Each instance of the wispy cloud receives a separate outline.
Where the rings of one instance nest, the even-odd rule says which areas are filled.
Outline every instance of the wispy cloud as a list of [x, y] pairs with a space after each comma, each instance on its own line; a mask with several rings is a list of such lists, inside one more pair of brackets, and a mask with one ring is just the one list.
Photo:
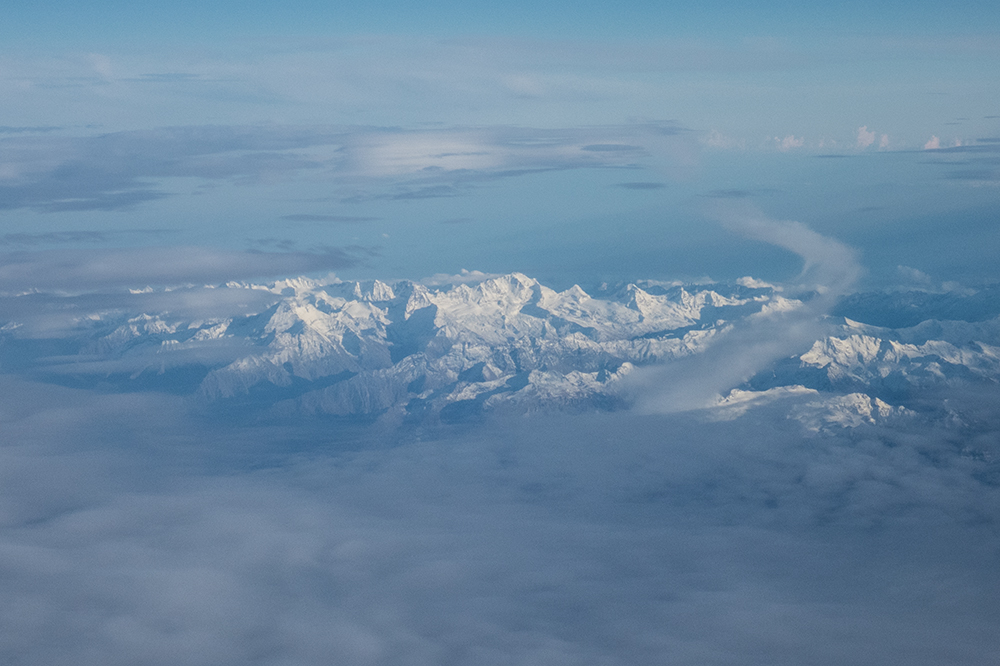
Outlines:
[[[217, 321], [232, 317], [245, 317], [261, 312], [278, 298], [267, 290], [237, 287], [217, 288], [196, 286], [154, 290], [138, 289], [131, 290], [111, 289], [81, 293], [30, 293], [13, 296], [0, 295], [0, 319], [8, 328], [9, 334], [19, 339], [46, 339], [63, 338], [79, 334], [82, 328], [108, 321], [125, 324], [124, 319], [137, 313], [156, 313], [170, 320], [202, 321]], [[62, 360], [63, 371], [70, 374], [91, 372], [95, 365], [92, 361], [106, 361], [108, 357], [70, 357]], [[157, 349], [136, 361], [132, 371], [151, 365], [170, 364], [178, 360], [179, 354], [162, 356]], [[16, 353], [18, 366], [30, 366], [35, 362], [30, 353]], [[212, 341], [212, 347], [225, 347], [225, 341]], [[236, 357], [230, 348], [223, 352], [232, 360]], [[196, 352], [206, 354], [211, 351], [205, 346]], [[41, 350], [43, 356], [52, 355], [52, 350]], [[52, 361], [47, 361], [45, 370], [49, 371]]]
[[82, 243], [100, 243], [107, 242], [110, 238], [110, 234], [104, 232], [90, 231], [65, 231], [63, 232], [23, 233], [11, 233], [0, 235], [0, 244], [7, 245], [33, 246], [47, 244]]
[[439, 286], [463, 284], [475, 284], [500, 276], [496, 274], [486, 273], [480, 271], [463, 269], [459, 274], [450, 275], [443, 273], [436, 274], [420, 280], [421, 283], [430, 286]]
[[670, 158], [671, 146], [678, 151], [687, 134], [684, 129], [672, 123], [651, 123], [647, 124], [546, 130], [540, 129], [500, 127], [464, 128], [432, 130], [358, 132], [345, 146], [345, 166], [349, 172], [364, 176], [381, 177], [433, 172], [469, 172], [501, 174], [517, 170], [620, 166], [633, 164], [654, 152]]
[[656, 182], [649, 182], [641, 181], [639, 182], [624, 182], [616, 184], [615, 186], [622, 189], [639, 190], [658, 190], [666, 187], [666, 183]]
[[761, 313], [736, 324], [718, 336], [703, 354], [640, 370], [628, 376], [629, 392], [640, 411], [660, 413], [677, 412], [706, 407], [719, 395], [745, 381], [768, 364], [821, 337], [825, 324], [820, 320], [834, 305], [839, 297], [848, 292], [862, 272], [853, 251], [836, 240], [820, 235], [798, 222], [772, 220], [751, 206], [721, 203], [710, 208], [709, 213], [726, 228], [745, 237], [766, 242], [793, 252], [801, 257], [804, 265], [795, 285], [788, 292], [790, 299], [796, 292], [799, 300], [787, 300], [783, 307]]
[[374, 221], [379, 218], [367, 216], [352, 216], [325, 214], [290, 214], [284, 215], [281, 219], [290, 221], [301, 222], [328, 222], [353, 224]]
[[45, 133], [59, 130], [63, 128], [56, 126], [5, 126], [0, 126], [0, 134], [22, 134]]
[[723, 149], [740, 149], [744, 150], [748, 147], [745, 139], [739, 139], [728, 136], [716, 130], [712, 130], [702, 139], [704, 144], [712, 148]]
[[750, 197], [754, 194], [749, 190], [737, 189], [727, 189], [723, 190], [714, 190], [703, 195], [710, 198], [725, 199], [741, 199]]
[[332, 248], [322, 253], [290, 252], [238, 252], [214, 250], [200, 247], [146, 247], [121, 249], [53, 250], [0, 254], [0, 283], [7, 294], [35, 290], [76, 292], [98, 289], [137, 287], [153, 285], [200, 284], [341, 269], [358, 264], [358, 257], [345, 250]]
[[255, 182], [265, 177], [319, 167], [315, 160], [295, 154], [296, 149], [337, 142], [330, 130], [274, 127], [187, 127], [115, 133], [88, 137], [22, 137], [0, 140], [3, 157], [0, 163], [0, 209], [31, 208], [46, 212], [80, 210], [119, 210], [171, 195], [156, 180], [170, 177], [189, 177]]
[[25, 232], [15, 233], [7, 233], [0, 236], [0, 245], [6, 245], [28, 247], [43, 245], [68, 245], [94, 243], [93, 244], [107, 243], [125, 238], [145, 238], [169, 235], [169, 231], [153, 229], [131, 229], [120, 231], [96, 231], [90, 230], [68, 231], [57, 231], [30, 233]]
[[[665, 158], [689, 153], [687, 132], [670, 122], [633, 125], [547, 130], [524, 128], [494, 127], [411, 130], [356, 127], [223, 126], [166, 128], [82, 137], [24, 137], [0, 139], [4, 156], [0, 164], [0, 209], [30, 208], [45, 212], [125, 209], [173, 195], [162, 179], [180, 177], [247, 184], [298, 177], [303, 171], [332, 182], [343, 200], [406, 199], [455, 196], [478, 181], [549, 170], [635, 166], [650, 157]], [[285, 216], [292, 221], [365, 221], [358, 217], [302, 213]]]

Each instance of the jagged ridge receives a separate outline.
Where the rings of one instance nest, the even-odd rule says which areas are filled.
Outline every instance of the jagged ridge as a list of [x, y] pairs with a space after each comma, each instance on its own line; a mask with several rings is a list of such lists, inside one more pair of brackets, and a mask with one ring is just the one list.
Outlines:
[[[602, 290], [595, 298], [576, 285], [559, 293], [518, 272], [479, 282], [431, 288], [418, 282], [348, 282], [296, 278], [265, 285], [230, 283], [218, 288], [266, 293], [270, 304], [249, 316], [185, 321], [168, 313], [114, 313], [87, 321], [75, 358], [62, 357], [73, 372], [89, 371], [124, 386], [178, 387], [177, 376], [199, 402], [250, 407], [273, 414], [373, 415], [393, 409], [416, 418], [460, 419], [505, 405], [523, 412], [546, 407], [613, 407], [618, 399], [618, 384], [634, 367], [702, 353], [738, 319], [794, 309], [801, 303], [783, 296], [779, 288], [746, 278], [731, 284], [679, 285], [644, 282]], [[976, 323], [927, 321], [909, 329], [886, 329], [837, 318], [830, 320], [831, 333], [797, 355], [773, 365], [718, 403], [722, 414], [736, 414], [754, 405], [808, 391], [840, 395], [831, 403], [871, 421], [891, 413], [917, 391], [940, 382], [995, 381], [1000, 374], [1000, 326], [995, 319]], [[7, 323], [7, 336], [16, 333], [16, 323]]]

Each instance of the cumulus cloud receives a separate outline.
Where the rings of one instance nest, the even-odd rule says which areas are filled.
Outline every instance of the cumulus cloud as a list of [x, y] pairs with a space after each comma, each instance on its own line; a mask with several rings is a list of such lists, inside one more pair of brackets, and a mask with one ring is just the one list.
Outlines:
[[858, 148], [866, 148], [871, 146], [875, 141], [876, 135], [874, 131], [868, 130], [867, 126], [862, 126], [858, 128], [857, 140], [856, 144]]
[[940, 139], [936, 136], [932, 136], [924, 145], [924, 150], [935, 150], [940, 148]]
[[789, 135], [780, 140], [775, 136], [775, 140], [778, 144], [779, 150], [786, 151], [796, 148], [802, 147], [804, 144], [804, 138], [797, 138], [793, 135]]
[[879, 140], [879, 148], [884, 150], [889, 148], [890, 142], [889, 136], [886, 134], [882, 134]]

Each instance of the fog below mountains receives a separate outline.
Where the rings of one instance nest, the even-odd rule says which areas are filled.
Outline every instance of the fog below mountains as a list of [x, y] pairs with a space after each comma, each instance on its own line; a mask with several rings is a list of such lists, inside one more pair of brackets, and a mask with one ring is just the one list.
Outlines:
[[735, 421], [708, 421], [695, 415], [647, 416], [619, 413], [497, 418], [472, 426], [347, 426], [332, 421], [249, 428], [193, 417], [179, 398], [153, 394], [99, 394], [8, 378], [4, 378], [0, 566], [5, 603], [0, 618], [0, 656], [10, 664], [653, 664], [987, 664], [996, 655], [998, 508], [996, 393], [946, 396], [964, 403], [973, 422], [960, 427], [865, 427], [810, 433], [786, 417], [787, 404], [752, 411]]

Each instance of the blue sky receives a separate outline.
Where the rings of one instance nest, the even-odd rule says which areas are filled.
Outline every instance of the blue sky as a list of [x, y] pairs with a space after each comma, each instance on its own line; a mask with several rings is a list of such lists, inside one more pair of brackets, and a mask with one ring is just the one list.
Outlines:
[[[903, 265], [933, 276], [934, 280], [990, 281], [987, 239], [981, 258], [942, 260], [943, 229], [958, 225], [965, 237], [995, 208], [1000, 117], [1000, 57], [995, 6], [987, 2], [945, 8], [933, 3], [842, 3], [816, 8], [787, 3], [712, 3], [678, 7], [658, 3], [436, 4], [381, 3], [338, 7], [329, 3], [173, 3], [149, 7], [113, 2], [79, 4], [50, 2], [15, 8], [0, 27], [0, 143], [0, 219], [12, 250], [45, 246], [206, 246], [234, 250], [354, 251], [358, 259], [345, 276], [414, 278], [463, 268], [493, 272], [521, 270], [562, 283], [645, 277], [725, 279], [747, 273], [786, 278], [796, 261], [778, 249], [759, 249], [715, 225], [704, 213], [707, 200], [738, 199], [772, 215], [802, 221], [859, 248], [872, 284], [891, 285]], [[926, 243], [908, 241], [916, 227]]]
[[897, 34], [970, 34], [989, 29], [989, 23], [997, 18], [996, 6], [988, 2], [967, 2], [958, 7], [945, 7], [933, 2], [882, 2], [876, 7], [860, 1], [829, 3], [814, 7], [792, 2], [705, 2], [694, 5], [684, 3], [636, 2], [611, 4], [597, 1], [536, 3], [435, 2], [431, 3], [373, 2], [362, 6], [350, 3], [261, 1], [237, 2], [199, 2], [183, 1], [147, 6], [105, 0], [84, 5], [68, 2], [38, 2], [9, 9], [7, 29], [17, 36], [26, 27], [33, 35], [117, 40], [144, 37], [173, 39], [284, 34], [297, 35], [376, 33], [450, 35], [455, 33], [627, 38], [673, 36], [697, 36], [798, 35], [802, 38], [830, 32], [876, 35]]

